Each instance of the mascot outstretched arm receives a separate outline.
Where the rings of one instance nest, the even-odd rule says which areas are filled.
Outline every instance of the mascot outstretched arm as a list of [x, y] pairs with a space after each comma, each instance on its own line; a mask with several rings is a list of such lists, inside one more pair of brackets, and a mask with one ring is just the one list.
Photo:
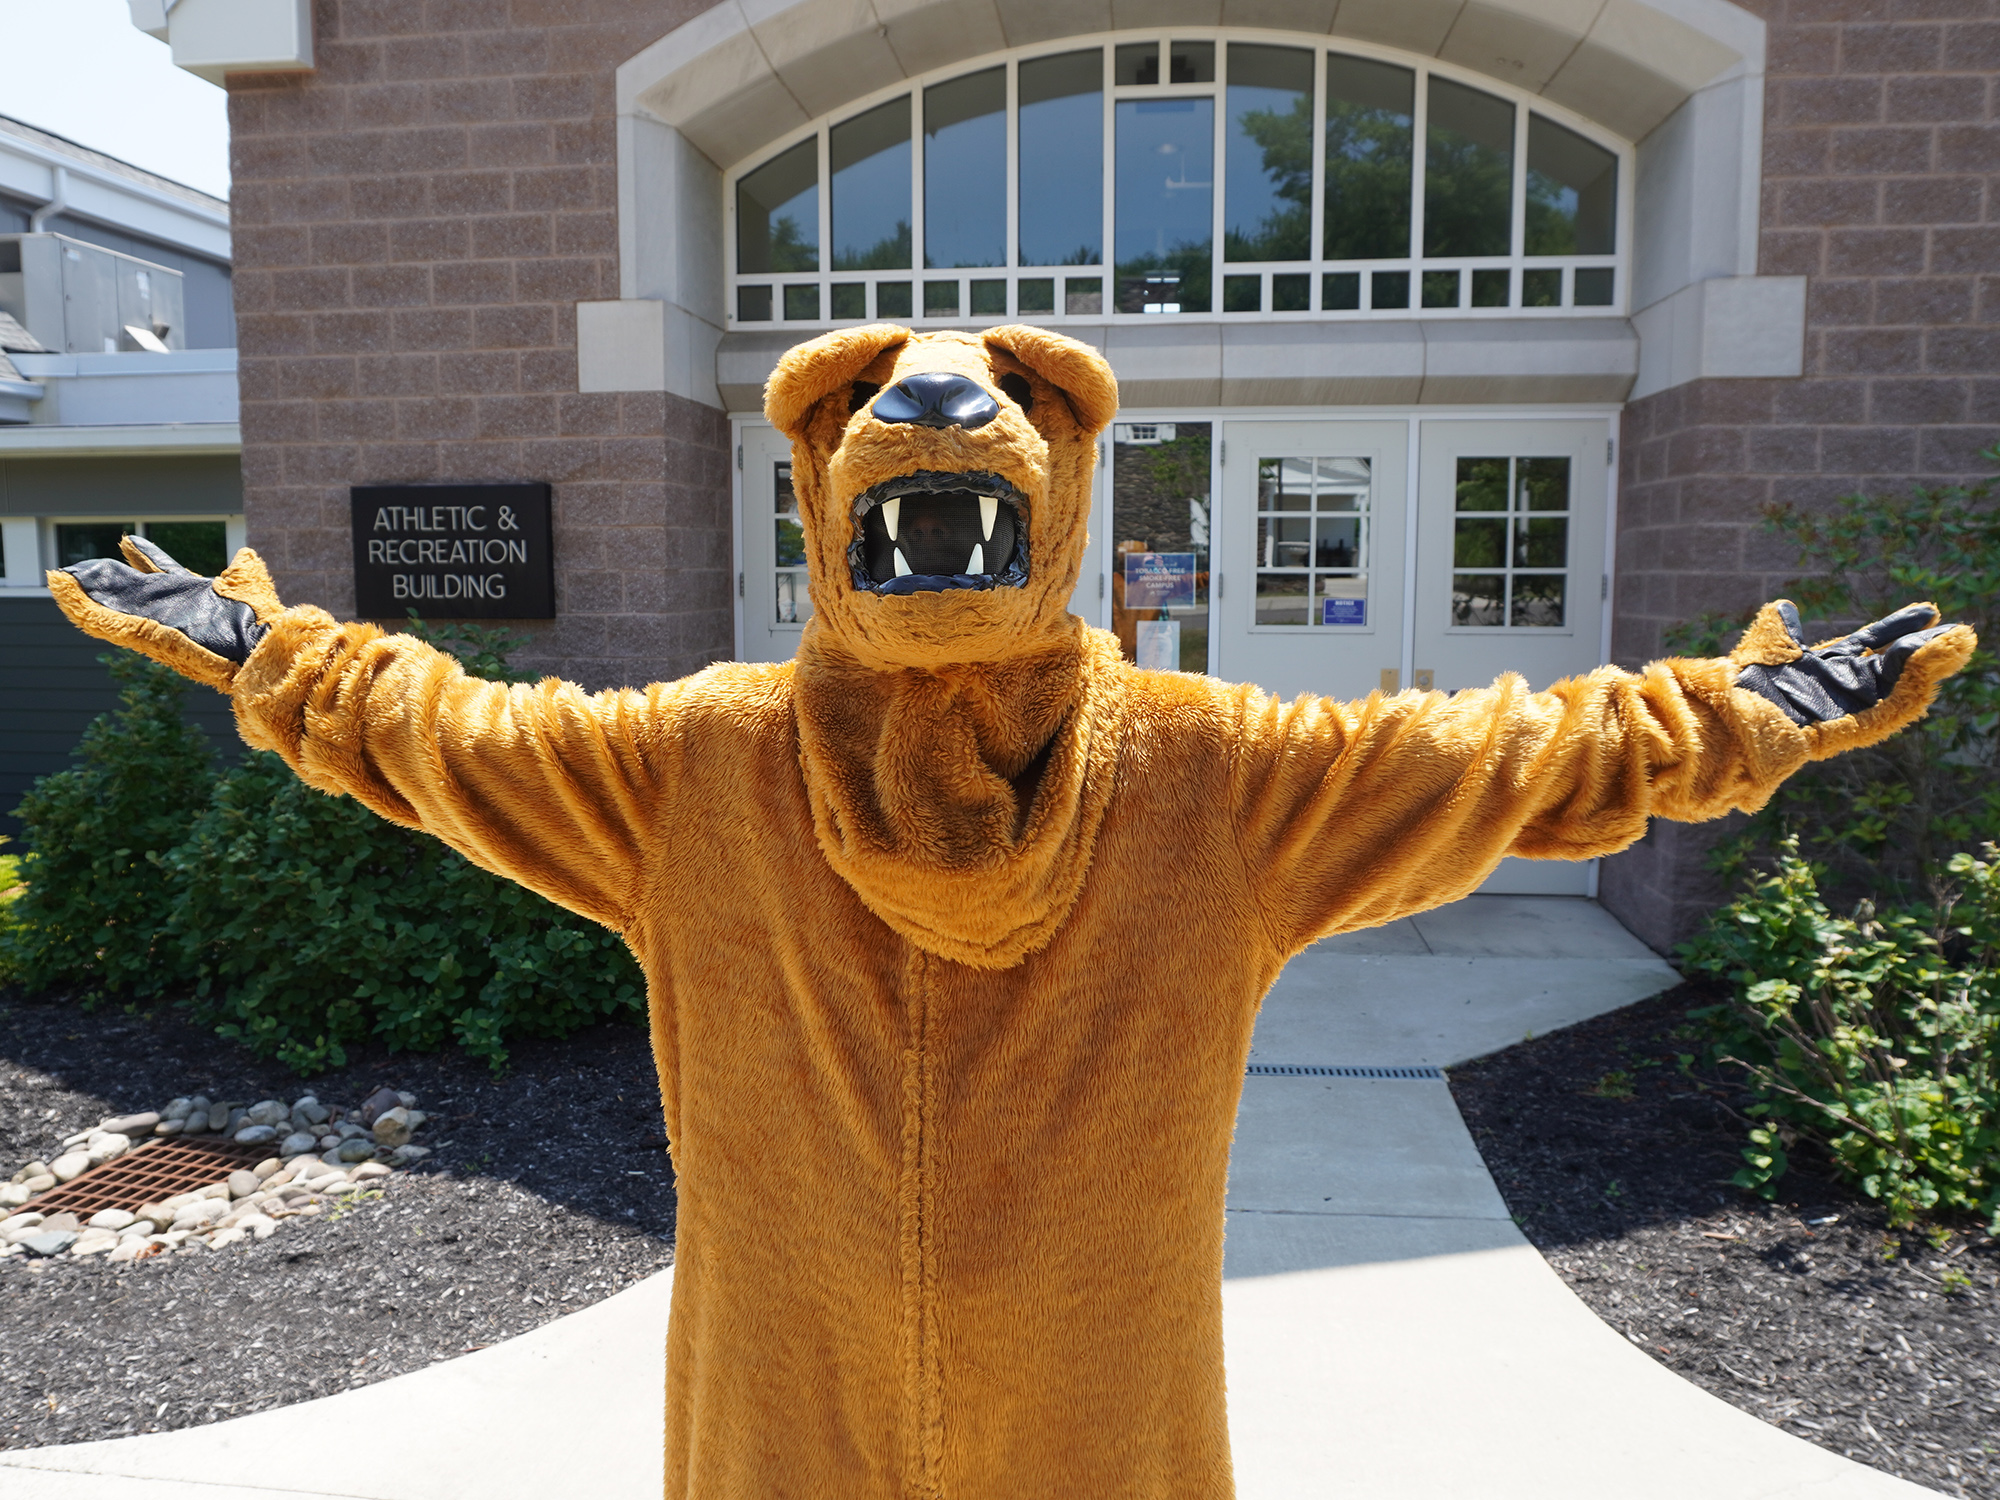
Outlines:
[[1842, 640], [1807, 648], [1789, 605], [1767, 606], [1732, 657], [1600, 670], [1535, 694], [1511, 676], [1482, 691], [1278, 703], [1252, 688], [1129, 666], [1112, 638], [1065, 613], [1083, 547], [1097, 436], [1117, 408], [1111, 371], [1088, 347], [1030, 327], [925, 336], [882, 325], [831, 334], [788, 353], [767, 387], [767, 415], [791, 440], [815, 606], [793, 663], [717, 666], [673, 684], [613, 693], [480, 682], [414, 639], [282, 604], [250, 551], [211, 581], [145, 544], [49, 576], [56, 598], [80, 627], [227, 692], [249, 743], [278, 751], [308, 783], [365, 804], [624, 934], [643, 965], [680, 1207], [666, 1402], [666, 1495], [704, 1499], [1004, 1500], [1030, 1492], [1093, 1500], [1219, 1500], [1232, 1492], [1223, 1387], [1220, 1272], [1228, 1147], [1256, 1006], [1286, 959], [1321, 935], [1385, 922], [1465, 895], [1504, 857], [1587, 859], [1627, 846], [1654, 816], [1694, 820], [1757, 807], [1801, 764], [1882, 738], [1918, 717], [1975, 640], [1918, 605]]

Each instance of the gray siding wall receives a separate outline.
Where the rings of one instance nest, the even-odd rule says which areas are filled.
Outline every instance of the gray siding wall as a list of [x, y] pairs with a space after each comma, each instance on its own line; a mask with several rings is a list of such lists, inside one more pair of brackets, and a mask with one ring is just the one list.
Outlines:
[[[114, 649], [72, 627], [51, 599], [41, 598], [0, 598], [0, 704], [6, 704], [0, 735], [0, 834], [18, 840], [22, 832], [14, 810], [37, 778], [67, 768], [82, 732], [95, 717], [117, 707], [117, 687], [98, 658]], [[206, 687], [190, 684], [184, 703], [184, 716], [206, 732], [222, 757], [232, 759], [243, 752], [226, 699]]]

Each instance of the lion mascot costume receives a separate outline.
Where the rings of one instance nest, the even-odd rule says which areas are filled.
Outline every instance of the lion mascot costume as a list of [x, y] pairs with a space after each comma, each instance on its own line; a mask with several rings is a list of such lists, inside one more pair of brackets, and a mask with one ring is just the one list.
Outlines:
[[1278, 702], [1253, 687], [1131, 666], [1113, 639], [1065, 611], [1083, 556], [1097, 436], [1115, 414], [1116, 381], [1092, 348], [1033, 327], [925, 334], [872, 325], [833, 333], [788, 352], [767, 385], [767, 416], [791, 439], [815, 611], [789, 664], [719, 664], [673, 684], [591, 694], [566, 683], [495, 685], [413, 638], [280, 603], [262, 563], [247, 548], [213, 581], [188, 572], [146, 541], [49, 576], [54, 595], [78, 626], [227, 692], [246, 741], [279, 753], [310, 786], [349, 796], [626, 937], [650, 981], [650, 1027], [680, 1197], [666, 1393], [666, 1495], [704, 1500], [1015, 1500], [1030, 1493], [1093, 1500], [1218, 1500], [1231, 1494], [1220, 1300], [1225, 1175], [1254, 1016], [1283, 964], [1318, 937], [1383, 923], [1466, 896], [1504, 857], [1585, 860], [1627, 847], [1654, 817], [1696, 821], [1758, 806], [1800, 765], [1884, 737], [1917, 718], [1976, 643], [1925, 605], [1808, 650], [1789, 604], [1767, 606], [1732, 657], [1602, 669], [1535, 693], [1511, 675], [1482, 690]]

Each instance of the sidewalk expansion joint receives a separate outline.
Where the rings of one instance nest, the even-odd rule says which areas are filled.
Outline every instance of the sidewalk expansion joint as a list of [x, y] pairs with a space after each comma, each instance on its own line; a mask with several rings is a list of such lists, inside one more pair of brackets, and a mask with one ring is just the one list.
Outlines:
[[1247, 1208], [1228, 1206], [1225, 1214], [1333, 1218], [1390, 1219], [1400, 1220], [1499, 1223], [1514, 1223], [1511, 1215], [1388, 1212]]

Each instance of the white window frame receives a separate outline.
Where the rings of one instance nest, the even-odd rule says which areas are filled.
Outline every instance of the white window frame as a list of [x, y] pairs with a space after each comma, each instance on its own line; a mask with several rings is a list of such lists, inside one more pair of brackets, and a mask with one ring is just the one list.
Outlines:
[[[938, 69], [850, 101], [840, 109], [778, 138], [724, 174], [727, 328], [745, 331], [809, 331], [892, 319], [918, 328], [992, 325], [1023, 318], [1046, 324], [1140, 322], [1148, 315], [1115, 313], [1115, 109], [1120, 99], [1204, 96], [1215, 98], [1211, 300], [1216, 310], [1163, 315], [1204, 322], [1626, 317], [1630, 299], [1636, 160], [1635, 146], [1578, 114], [1471, 70], [1389, 48], [1342, 38], [1242, 28], [1188, 27], [1100, 33], [998, 52]], [[911, 268], [862, 272], [738, 273], [736, 244], [737, 184], [741, 177], [805, 140], [817, 140], [819, 243], [822, 268], [829, 266], [832, 252], [828, 133], [831, 127], [905, 94], [911, 99]], [[1227, 45], [1231, 42], [1291, 46], [1314, 53], [1313, 189], [1310, 209], [1313, 259], [1299, 262], [1229, 262], [1223, 259], [1227, 125]], [[1103, 63], [1103, 259], [1097, 266], [1025, 267], [1018, 263], [1018, 66], [1024, 60], [1086, 50], [1100, 47]], [[1322, 261], [1325, 74], [1329, 52], [1389, 62], [1415, 72], [1413, 194], [1410, 256], [1380, 261]], [[996, 65], [1006, 66], [1006, 266], [951, 271], [923, 269], [924, 89]], [[1505, 257], [1422, 257], [1428, 79], [1432, 74], [1511, 102], [1515, 113], [1511, 249]], [[1524, 254], [1526, 162], [1531, 112], [1614, 152], [1618, 163], [1615, 254], [1530, 257]], [[1115, 86], [1115, 47], [1144, 42], [1209, 41], [1216, 45], [1216, 80], [1212, 84]], [[1409, 306], [1378, 309], [1366, 306], [1370, 274], [1377, 270], [1410, 274]], [[1469, 307], [1472, 271], [1505, 268], [1509, 274], [1509, 306]], [[1561, 306], [1519, 306], [1526, 270], [1555, 270], [1561, 275]], [[1364, 305], [1354, 309], [1321, 308], [1327, 273], [1360, 273]], [[1225, 276], [1261, 278], [1259, 312], [1220, 312]], [[1461, 305], [1444, 309], [1421, 306], [1425, 272], [1458, 272]], [[1102, 288], [1101, 312], [1067, 313], [1062, 278], [1096, 276]], [[1612, 302], [1580, 306], [1574, 303], [1576, 271], [1611, 268]], [[1306, 274], [1310, 305], [1304, 310], [1273, 311], [1273, 275]], [[861, 318], [831, 318], [834, 283], [866, 285], [866, 312]], [[820, 317], [785, 319], [784, 287], [818, 285]], [[972, 281], [1005, 283], [1006, 311], [975, 315], [970, 312]], [[771, 287], [771, 319], [738, 320], [739, 287]], [[957, 312], [932, 316], [925, 313], [925, 283], [958, 281]], [[911, 285], [911, 313], [878, 315], [876, 285], [885, 282]], [[1021, 311], [1020, 283], [1056, 279], [1053, 311]]]
[[230, 556], [247, 544], [246, 518], [242, 512], [162, 512], [136, 507], [131, 511], [108, 514], [55, 513], [36, 516], [9, 516], [0, 519], [6, 573], [0, 580], [0, 597], [48, 596], [44, 573], [57, 566], [56, 527], [60, 525], [101, 525], [128, 521], [143, 527], [150, 523], [221, 522], [225, 529], [225, 554]]

